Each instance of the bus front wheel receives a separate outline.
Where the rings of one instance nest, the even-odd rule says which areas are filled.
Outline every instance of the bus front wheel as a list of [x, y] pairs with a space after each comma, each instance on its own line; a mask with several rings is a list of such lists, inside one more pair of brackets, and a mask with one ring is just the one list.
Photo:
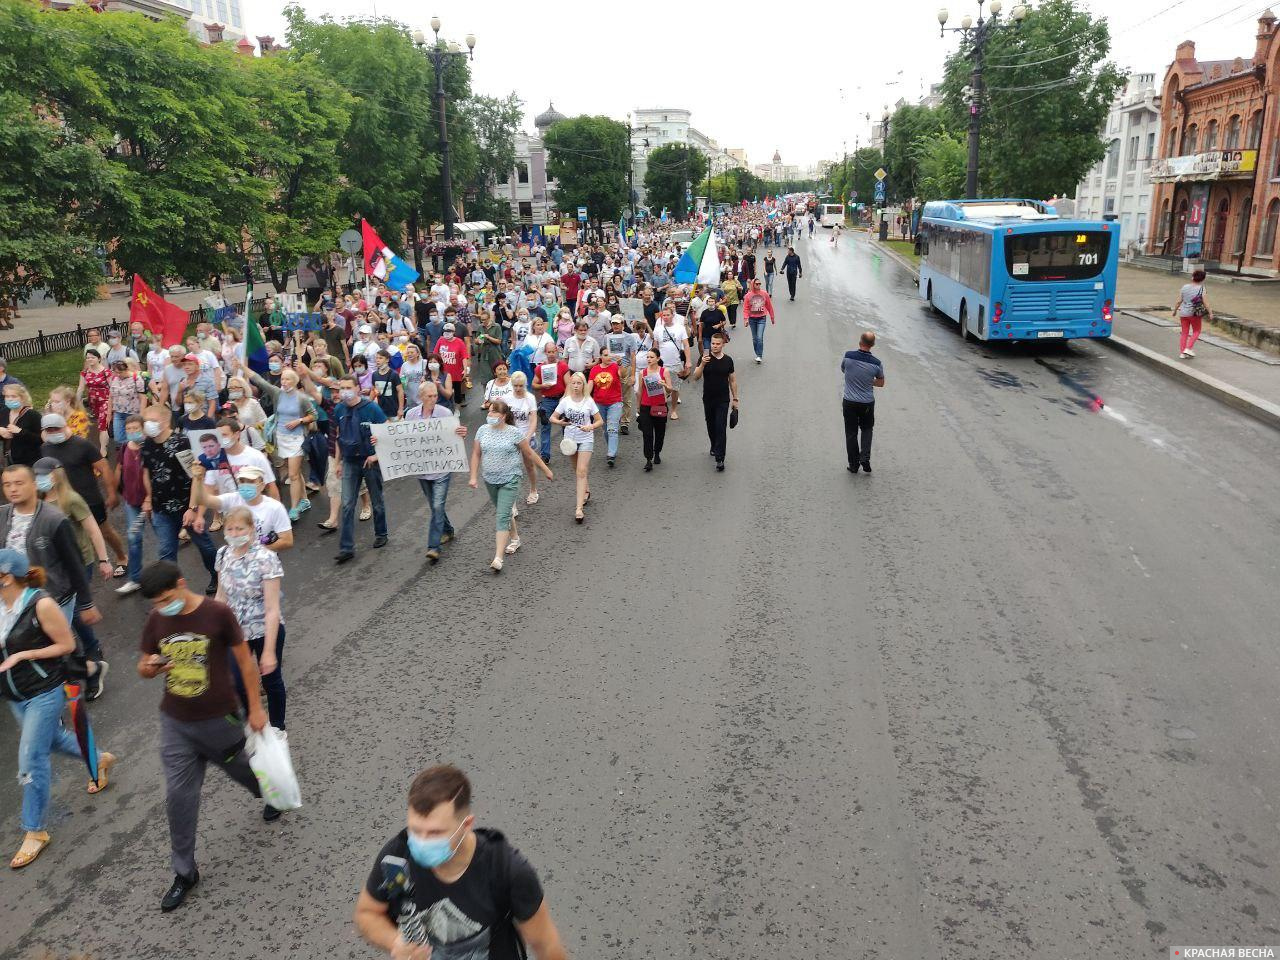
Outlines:
[[927, 285], [926, 293], [927, 305], [930, 313], [935, 315], [939, 312], [938, 309], [934, 303], [932, 295], [933, 291], [931, 279]]
[[970, 329], [967, 304], [962, 303], [960, 308], [959, 319], [959, 331], [963, 339], [967, 341], [972, 341], [976, 339]]

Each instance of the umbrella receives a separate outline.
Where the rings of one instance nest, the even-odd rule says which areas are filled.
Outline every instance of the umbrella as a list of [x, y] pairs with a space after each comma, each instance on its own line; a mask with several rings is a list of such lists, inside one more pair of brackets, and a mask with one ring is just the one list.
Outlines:
[[98, 752], [82, 694], [81, 686], [78, 680], [64, 684], [64, 689], [70, 710], [72, 725], [76, 739], [86, 763], [90, 777], [99, 786]]

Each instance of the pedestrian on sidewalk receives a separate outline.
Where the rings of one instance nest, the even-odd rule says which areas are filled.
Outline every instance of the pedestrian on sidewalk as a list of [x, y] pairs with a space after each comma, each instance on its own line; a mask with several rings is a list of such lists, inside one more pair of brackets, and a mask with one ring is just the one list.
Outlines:
[[[178, 908], [200, 879], [195, 859], [196, 834], [204, 775], [211, 761], [258, 799], [262, 794], [246, 755], [242, 716], [229, 666], [233, 658], [246, 685], [249, 727], [256, 732], [264, 729], [269, 720], [261, 704], [259, 670], [232, 609], [223, 602], [191, 592], [176, 563], [162, 560], [147, 567], [140, 576], [141, 592], [153, 605], [143, 629], [137, 671], [142, 678], [165, 677], [165, 692], [161, 702], [160, 755], [163, 768], [174, 880], [159, 904], [165, 913]], [[263, 820], [276, 820], [281, 812], [267, 804], [263, 810]]]
[[[25, 839], [9, 863], [13, 870], [28, 866], [51, 841], [45, 825], [52, 778], [51, 754], [56, 751], [81, 762], [82, 754], [75, 735], [64, 726], [62, 718], [66, 702], [64, 683], [71, 679], [65, 663], [75, 648], [75, 638], [56, 600], [40, 588], [45, 584], [45, 570], [31, 565], [23, 551], [0, 548], [0, 634], [4, 639], [0, 692], [7, 701], [19, 729], [18, 777], [22, 787], [21, 824]], [[103, 751], [97, 756], [98, 778], [88, 782], [87, 793], [97, 794], [107, 787], [109, 771], [116, 758]]]
[[1206, 275], [1205, 270], [1195, 270], [1192, 275], [1192, 282], [1184, 285], [1180, 288], [1178, 300], [1173, 309], [1181, 324], [1179, 359], [1195, 358], [1194, 346], [1200, 335], [1203, 321], [1206, 317], [1212, 323], [1213, 315], [1204, 295], [1204, 286]]
[[451, 765], [427, 768], [414, 779], [408, 794], [407, 826], [381, 848], [356, 905], [354, 923], [365, 940], [397, 960], [424, 960], [435, 951], [437, 956], [517, 960], [528, 953], [536, 960], [567, 960], [568, 955], [550, 915], [536, 871], [498, 830], [477, 827], [471, 809], [472, 787], [465, 774]]
[[710, 454], [714, 458], [717, 471], [722, 472], [725, 468], [727, 436], [727, 427], [736, 425], [739, 400], [736, 376], [733, 359], [724, 352], [726, 337], [724, 331], [716, 331], [711, 337], [710, 352], [703, 354], [693, 374], [693, 380], [705, 379], [703, 394], [704, 413], [710, 445]]
[[860, 465], [866, 473], [871, 473], [870, 456], [874, 424], [875, 388], [886, 384], [882, 362], [870, 352], [877, 340], [873, 331], [864, 331], [859, 338], [859, 350], [846, 352], [841, 362], [844, 384], [842, 405], [849, 472], [856, 474]]
[[795, 300], [797, 279], [803, 276], [802, 264], [793, 246], [789, 246], [787, 254], [781, 266], [782, 272], [786, 274], [788, 288], [791, 302]]

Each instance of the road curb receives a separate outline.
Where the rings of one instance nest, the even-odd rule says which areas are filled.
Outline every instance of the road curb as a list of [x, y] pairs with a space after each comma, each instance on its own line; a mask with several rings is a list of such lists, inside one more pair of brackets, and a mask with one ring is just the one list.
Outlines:
[[1141, 345], [1112, 334], [1110, 338], [1099, 338], [1095, 342], [1105, 344], [1144, 365], [1161, 372], [1167, 376], [1233, 407], [1276, 429], [1280, 429], [1280, 406], [1187, 366]]
[[868, 235], [867, 243], [880, 253], [889, 257], [911, 272], [918, 284], [919, 278], [919, 269], [906, 258], [890, 247], [881, 246], [878, 241], [872, 241]]

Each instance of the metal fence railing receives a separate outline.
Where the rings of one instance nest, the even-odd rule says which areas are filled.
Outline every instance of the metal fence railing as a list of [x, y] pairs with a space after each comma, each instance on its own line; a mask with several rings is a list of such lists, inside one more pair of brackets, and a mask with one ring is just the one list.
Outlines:
[[[83, 348], [87, 341], [87, 333], [91, 330], [99, 330], [104, 338], [114, 329], [126, 333], [128, 328], [128, 320], [118, 320], [113, 318], [111, 322], [87, 327], [77, 324], [75, 329], [50, 333], [38, 329], [37, 336], [0, 343], [0, 355], [10, 362], [40, 357], [55, 353]], [[204, 307], [198, 307], [188, 311], [188, 326], [192, 325], [205, 319]], [[245, 300], [228, 304], [240, 312], [244, 312]], [[253, 299], [252, 307], [260, 307], [266, 297]]]

